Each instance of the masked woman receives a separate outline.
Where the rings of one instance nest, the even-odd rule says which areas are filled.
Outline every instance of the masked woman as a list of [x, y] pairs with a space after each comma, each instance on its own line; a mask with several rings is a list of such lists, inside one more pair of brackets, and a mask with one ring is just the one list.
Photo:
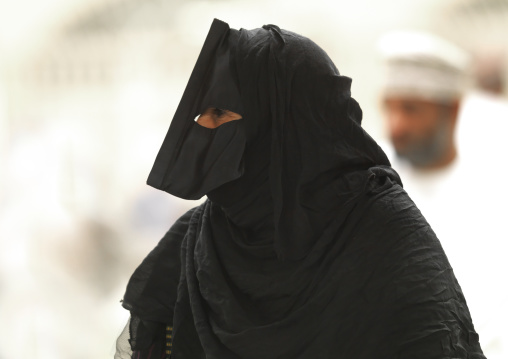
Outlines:
[[214, 21], [148, 180], [149, 185], [185, 199], [208, 197], [207, 201], [183, 215], [135, 271], [127, 287], [122, 305], [132, 314], [125, 332], [118, 340], [116, 358], [236, 359], [357, 358], [484, 358], [463, 294], [435, 233], [403, 189], [399, 177], [376, 142], [361, 128], [362, 111], [350, 92], [351, 79], [341, 75], [326, 53], [309, 39], [270, 24], [254, 30], [233, 30], [225, 22]]

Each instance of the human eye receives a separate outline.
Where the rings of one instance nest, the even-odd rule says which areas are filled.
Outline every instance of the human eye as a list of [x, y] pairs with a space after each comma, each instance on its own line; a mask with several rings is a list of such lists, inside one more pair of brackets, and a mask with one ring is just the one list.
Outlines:
[[213, 114], [219, 118], [224, 116], [227, 112], [228, 111], [218, 108], [213, 108]]
[[202, 114], [198, 116], [195, 120], [198, 124], [204, 127], [211, 128], [218, 128], [221, 124], [235, 120], [241, 119], [243, 117], [238, 114], [231, 111], [213, 107], [210, 107]]

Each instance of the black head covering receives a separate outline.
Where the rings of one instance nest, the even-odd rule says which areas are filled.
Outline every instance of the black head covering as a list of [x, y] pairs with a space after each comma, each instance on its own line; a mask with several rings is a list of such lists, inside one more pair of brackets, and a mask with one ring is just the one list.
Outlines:
[[[134, 273], [128, 285], [123, 304], [131, 312], [130, 343], [134, 351], [133, 358], [157, 358], [170, 346], [173, 359], [192, 359], [397, 358], [484, 358], [461, 290], [436, 236], [401, 186], [399, 177], [390, 167], [385, 155], [361, 127], [361, 109], [350, 96], [351, 79], [341, 76], [325, 52], [308, 39], [270, 24], [255, 30], [230, 31], [226, 24], [215, 20], [164, 143], [149, 178], [149, 184], [185, 198], [194, 198], [206, 193], [210, 200], [182, 216]], [[199, 139], [206, 144], [197, 153], [187, 146], [197, 126], [192, 119], [207, 106], [218, 106], [240, 113], [244, 119], [221, 125], [217, 130], [203, 129], [206, 134]], [[221, 55], [229, 51], [229, 66], [216, 66]], [[220, 78], [229, 77], [228, 84], [213, 91]], [[204, 101], [203, 93], [218, 96], [216, 100]], [[165, 326], [173, 327], [173, 333], [165, 340]], [[184, 164], [193, 164], [188, 171]]]
[[[148, 184], [182, 198], [193, 199], [199, 198], [206, 193], [212, 201], [221, 204], [235, 223], [246, 229], [272, 228], [275, 248], [281, 258], [298, 259], [307, 253], [331, 215], [330, 211], [341, 204], [328, 201], [337, 190], [337, 179], [350, 172], [378, 165], [389, 165], [388, 159], [372, 138], [361, 127], [362, 112], [356, 101], [350, 97], [351, 78], [342, 76], [324, 51], [309, 39], [270, 24], [255, 30], [232, 30], [223, 22], [215, 19], [167, 135], [148, 180]], [[218, 107], [242, 114], [243, 119], [212, 129], [201, 128], [192, 120], [209, 107]]]

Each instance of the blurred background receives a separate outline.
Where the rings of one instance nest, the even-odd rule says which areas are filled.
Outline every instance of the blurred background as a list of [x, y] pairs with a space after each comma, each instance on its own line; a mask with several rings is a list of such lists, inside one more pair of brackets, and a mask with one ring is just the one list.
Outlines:
[[[364, 109], [364, 127], [377, 141], [385, 139], [379, 96], [382, 69], [377, 48], [380, 35], [390, 30], [407, 29], [430, 31], [453, 42], [469, 52], [481, 71], [473, 71], [471, 87], [488, 87], [479, 80], [485, 72], [501, 85], [506, 81], [508, 16], [508, 0], [354, 0], [290, 0], [209, 0], [0, 0], [0, 359], [113, 358], [115, 341], [129, 316], [120, 303], [128, 277], [178, 216], [197, 203], [175, 198], [146, 186], [145, 181], [164, 137], [213, 18], [224, 20], [233, 28], [254, 28], [271, 23], [307, 36], [328, 52], [342, 74], [353, 78], [352, 93]], [[498, 96], [506, 97], [505, 88], [501, 86]]]

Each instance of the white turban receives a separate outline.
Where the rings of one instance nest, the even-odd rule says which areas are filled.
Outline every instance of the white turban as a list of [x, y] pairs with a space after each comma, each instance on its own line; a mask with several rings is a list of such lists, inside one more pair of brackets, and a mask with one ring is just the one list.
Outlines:
[[385, 95], [390, 96], [415, 97], [437, 102], [448, 102], [459, 98], [465, 90], [466, 84], [466, 74], [469, 63], [469, 57], [467, 53], [454, 45], [438, 37], [428, 34], [416, 32], [397, 32], [385, 35], [379, 42], [379, 47], [384, 58], [386, 66], [386, 72], [383, 87]]

